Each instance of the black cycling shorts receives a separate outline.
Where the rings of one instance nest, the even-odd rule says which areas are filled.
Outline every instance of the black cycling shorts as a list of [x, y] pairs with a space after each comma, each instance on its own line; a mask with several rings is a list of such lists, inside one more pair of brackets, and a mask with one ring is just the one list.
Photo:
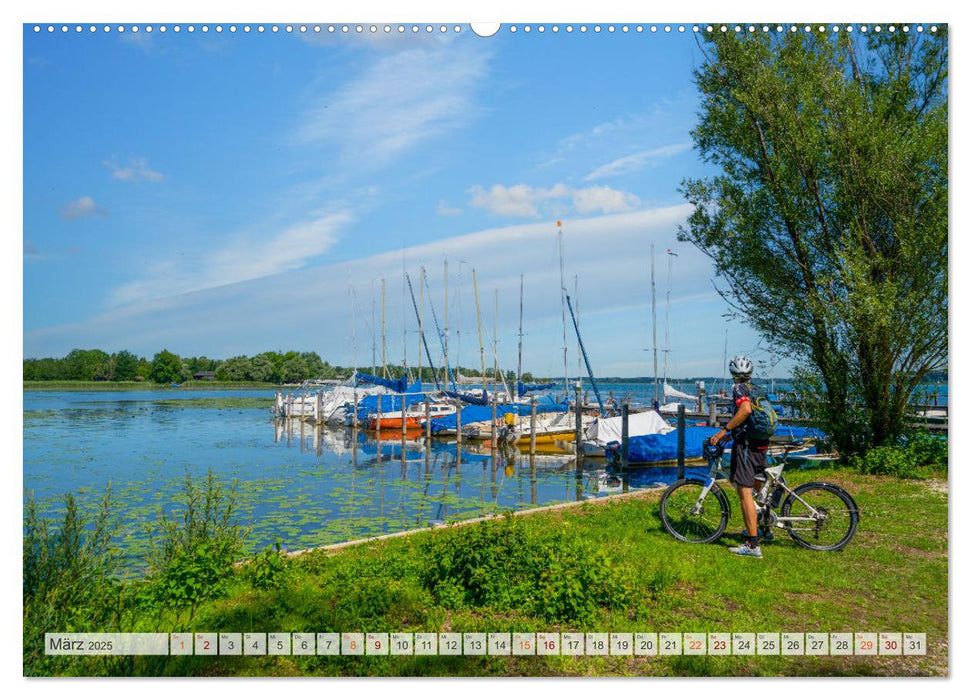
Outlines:
[[730, 462], [730, 481], [737, 486], [748, 487], [754, 487], [756, 475], [762, 474], [767, 466], [767, 448], [748, 444], [735, 442], [732, 448]]

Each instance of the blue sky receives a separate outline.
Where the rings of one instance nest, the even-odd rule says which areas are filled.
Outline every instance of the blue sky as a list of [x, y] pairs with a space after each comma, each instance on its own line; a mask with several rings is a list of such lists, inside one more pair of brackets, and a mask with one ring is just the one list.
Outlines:
[[[525, 277], [524, 369], [548, 376], [562, 374], [562, 326], [557, 235], [562, 230], [567, 290], [579, 300], [580, 325], [595, 372], [602, 375], [652, 375], [651, 246], [655, 246], [658, 346], [670, 345], [669, 374], [722, 376], [726, 330], [729, 355], [742, 351], [768, 361], [757, 337], [739, 322], [725, 323], [726, 304], [714, 292], [710, 262], [691, 246], [676, 242], [676, 230], [690, 210], [677, 191], [681, 179], [709, 173], [692, 148], [690, 133], [699, 103], [690, 77], [701, 56], [691, 32], [593, 32], [509, 31], [509, 24], [490, 38], [454, 31], [369, 33], [259, 32], [186, 30], [137, 32], [24, 31], [23, 292], [24, 356], [60, 356], [77, 346], [150, 355], [164, 347], [184, 355], [226, 357], [272, 349], [314, 350], [334, 364], [370, 366], [372, 344], [380, 342], [381, 278], [386, 280], [386, 327], [388, 360], [417, 362], [417, 323], [401, 282], [404, 268], [416, 283], [424, 266], [435, 311], [444, 320], [444, 265], [449, 267], [450, 360], [476, 366], [479, 358], [472, 270], [476, 272], [487, 344], [492, 338], [498, 292], [498, 348], [501, 365], [516, 367], [520, 273]], [[576, 341], [570, 328], [567, 343], [571, 373], [577, 368]]]

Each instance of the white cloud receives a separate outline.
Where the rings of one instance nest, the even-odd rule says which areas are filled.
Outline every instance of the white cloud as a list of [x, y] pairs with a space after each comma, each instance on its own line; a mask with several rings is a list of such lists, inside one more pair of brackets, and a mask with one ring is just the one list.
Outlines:
[[220, 248], [203, 254], [197, 262], [180, 255], [178, 259], [154, 261], [151, 274], [123, 285], [112, 293], [110, 303], [119, 305], [189, 293], [304, 268], [308, 261], [328, 251], [337, 240], [339, 230], [352, 221], [352, 216], [345, 211], [320, 215], [316, 218], [292, 225], [273, 235], [237, 235]]
[[95, 216], [102, 217], [108, 216], [108, 211], [96, 204], [92, 197], [88, 196], [83, 196], [77, 200], [67, 203], [61, 207], [59, 213], [62, 220], [69, 221]]
[[127, 166], [121, 166], [118, 162], [113, 159], [103, 161], [103, 165], [111, 170], [113, 178], [120, 181], [129, 182], [147, 181], [156, 183], [164, 180], [164, 174], [150, 169], [145, 158], [132, 158]]
[[631, 211], [639, 206], [640, 200], [632, 194], [604, 186], [597, 186], [579, 189], [568, 187], [561, 182], [550, 188], [536, 188], [523, 184], [510, 186], [494, 185], [487, 190], [478, 185], [469, 189], [471, 206], [482, 208], [494, 215], [515, 218], [540, 218], [544, 212], [560, 215], [567, 213], [566, 201], [570, 203], [576, 212], [583, 215], [598, 213], [610, 214]]
[[573, 202], [577, 212], [584, 215], [601, 212], [606, 214], [617, 213], [633, 210], [640, 204], [640, 200], [634, 195], [605, 186], [584, 188], [573, 191]]
[[460, 216], [463, 212], [462, 208], [453, 207], [448, 204], [444, 199], [438, 201], [436, 211], [439, 216], [450, 217]]
[[597, 168], [584, 177], [585, 181], [590, 181], [632, 173], [691, 148], [691, 143], [683, 142], [649, 150], [637, 152], [614, 160]]
[[382, 55], [357, 78], [321, 100], [307, 113], [297, 136], [303, 143], [335, 145], [344, 161], [368, 169], [380, 167], [409, 151], [467, 123], [480, 112], [473, 99], [476, 88], [487, 73], [489, 54], [468, 41], [443, 46], [424, 47]]

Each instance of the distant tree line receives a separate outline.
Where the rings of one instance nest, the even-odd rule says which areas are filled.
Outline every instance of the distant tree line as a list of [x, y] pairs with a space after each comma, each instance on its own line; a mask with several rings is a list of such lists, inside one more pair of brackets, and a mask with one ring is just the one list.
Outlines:
[[223, 360], [201, 357], [182, 357], [166, 349], [161, 350], [150, 360], [125, 350], [110, 354], [100, 349], [75, 349], [63, 358], [31, 358], [23, 360], [23, 380], [28, 381], [147, 381], [166, 384], [184, 381], [199, 373], [211, 373], [214, 381], [236, 382], [243, 381], [278, 383], [296, 383], [311, 379], [339, 379], [349, 377], [351, 370], [331, 365], [314, 352], [268, 351], [251, 357], [238, 356]]
[[[182, 357], [166, 349], [161, 350], [150, 360], [125, 350], [111, 354], [99, 349], [75, 349], [63, 358], [24, 359], [23, 364], [23, 380], [28, 381], [147, 381], [165, 384], [184, 382], [200, 373], [213, 373], [207, 379], [224, 382], [299, 383], [309, 379], [332, 380], [349, 379], [354, 369], [331, 365], [315, 352], [269, 351], [253, 356], [240, 355], [223, 360], [201, 357]], [[408, 378], [431, 384], [436, 381], [430, 368], [424, 366], [419, 373], [417, 368], [389, 365], [385, 367], [360, 367], [361, 371], [396, 379], [407, 372]], [[451, 366], [452, 376], [480, 377], [481, 369]], [[509, 384], [516, 381], [516, 372], [499, 370]], [[526, 382], [534, 381], [533, 375], [526, 371], [521, 378]], [[494, 372], [493, 367], [486, 367], [486, 377], [491, 382]], [[444, 368], [435, 368], [440, 381], [444, 380]]]

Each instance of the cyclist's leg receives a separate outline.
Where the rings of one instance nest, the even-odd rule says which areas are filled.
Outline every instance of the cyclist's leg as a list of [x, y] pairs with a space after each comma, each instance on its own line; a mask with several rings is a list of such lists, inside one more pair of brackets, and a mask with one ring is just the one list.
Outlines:
[[755, 477], [752, 460], [748, 459], [748, 451], [743, 444], [735, 443], [732, 449], [730, 467], [730, 480], [735, 486], [740, 500], [747, 539], [747, 544], [751, 547], [757, 546], [758, 542], [757, 513], [753, 493]]

